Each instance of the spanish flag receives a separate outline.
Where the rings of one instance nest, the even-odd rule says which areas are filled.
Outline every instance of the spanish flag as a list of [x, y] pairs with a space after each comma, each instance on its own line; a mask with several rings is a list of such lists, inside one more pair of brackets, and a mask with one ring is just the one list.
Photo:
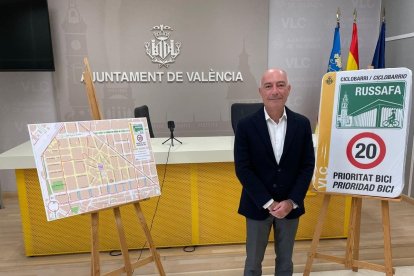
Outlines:
[[358, 43], [357, 26], [355, 21], [353, 24], [352, 40], [351, 41], [350, 47], [347, 64], [346, 70], [358, 70], [359, 68], [359, 62], [358, 47]]

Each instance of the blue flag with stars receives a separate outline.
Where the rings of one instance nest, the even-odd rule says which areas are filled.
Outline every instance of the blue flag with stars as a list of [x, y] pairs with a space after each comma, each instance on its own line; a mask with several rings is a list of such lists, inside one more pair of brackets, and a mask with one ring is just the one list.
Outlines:
[[340, 71], [342, 70], [341, 50], [340, 36], [339, 29], [339, 23], [335, 29], [334, 36], [333, 45], [328, 65], [328, 69], [327, 72]]
[[377, 43], [373, 59], [371, 65], [376, 69], [381, 68], [385, 68], [385, 20], [382, 24], [380, 34]]

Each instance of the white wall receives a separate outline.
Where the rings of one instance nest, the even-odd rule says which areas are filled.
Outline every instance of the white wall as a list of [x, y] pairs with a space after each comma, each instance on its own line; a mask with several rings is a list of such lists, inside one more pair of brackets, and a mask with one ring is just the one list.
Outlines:
[[[413, 53], [414, 45], [414, 17], [412, 16], [414, 13], [414, 1], [410, 0], [383, 0], [383, 5], [386, 11], [386, 44], [385, 61], [386, 67], [406, 67], [413, 71], [414, 71], [414, 57]], [[406, 181], [403, 193], [408, 195], [414, 198], [414, 180], [413, 169], [414, 157], [412, 153], [413, 149], [413, 127], [414, 125], [413, 114], [411, 114], [409, 137], [409, 141], [407, 147], [407, 154], [405, 170], [405, 181]], [[412, 97], [411, 110], [414, 105], [414, 97]]]
[[[87, 56], [93, 72], [156, 72], [165, 73], [161, 82], [115, 82], [95, 83], [97, 96], [104, 119], [133, 117], [133, 108], [144, 104], [149, 106], [155, 137], [169, 136], [166, 122], [173, 119], [176, 123], [175, 135], [180, 136], [207, 136], [232, 134], [230, 119], [230, 107], [233, 101], [257, 100], [257, 79], [267, 64], [268, 0], [169, 0], [109, 0], [73, 1], [48, 1], [53, 21], [52, 28], [56, 50], [56, 85], [58, 90], [57, 105], [58, 120], [65, 121], [90, 119], [89, 110], [83, 85], [80, 81], [83, 57]], [[162, 24], [170, 26], [172, 30], [169, 39], [181, 43], [180, 53], [167, 68], [152, 62], [146, 52], [144, 45], [152, 40], [158, 42], [151, 29]], [[207, 74], [211, 71], [216, 72], [242, 72], [244, 82], [188, 82], [186, 78], [187, 71]], [[184, 72], [184, 82], [168, 82], [165, 74]]]
[[[53, 122], [57, 119], [56, 114], [53, 79], [53, 73], [49, 72], [0, 72], [0, 152], [3, 152], [24, 142], [29, 140], [27, 128], [27, 124], [32, 123], [49, 122]], [[0, 170], [0, 183], [2, 191], [16, 191], [16, 187], [14, 171]]]
[[[150, 108], [151, 119], [156, 136], [168, 136], [167, 120], [176, 120], [176, 136], [208, 136], [232, 134], [230, 119], [230, 107], [233, 101], [258, 101], [257, 80], [267, 64], [268, 0], [172, 0], [168, 1], [160, 0], [62, 0], [48, 1], [56, 72], [0, 72], [0, 153], [10, 149], [30, 139], [25, 126], [29, 123], [82, 120], [90, 120], [90, 114], [84, 86], [80, 81], [83, 68], [83, 58], [88, 57], [92, 71], [101, 72], [124, 71], [131, 72], [195, 72], [224, 71], [243, 72], [243, 82], [233, 83], [166, 83], [95, 83], [97, 95], [103, 117], [107, 119], [133, 117], [133, 108], [146, 103]], [[169, 68], [159, 68], [146, 54], [144, 44], [154, 38], [151, 28], [161, 24], [170, 25], [173, 29], [171, 39], [182, 43], [180, 54]], [[13, 171], [0, 171], [0, 186], [3, 191], [16, 191]]]
[[297, 0], [293, 1], [277, 0], [271, 0], [270, 5], [269, 32], [269, 67], [281, 67], [287, 69], [292, 88], [287, 104], [292, 109], [307, 116], [315, 127], [317, 120], [322, 76], [326, 73], [333, 40], [334, 29], [336, 25], [336, 13], [339, 6], [341, 14], [340, 21], [340, 33], [343, 70], [345, 70], [347, 61], [352, 31], [353, 15], [354, 7], [357, 11], [357, 18], [360, 70], [368, 67], [371, 63], [378, 37], [380, 6], [380, 1], [372, 0], [354, 0], [350, 1], [336, 0]]
[[[90, 119], [84, 87], [78, 80], [82, 71], [82, 58], [87, 55], [93, 71], [114, 71], [118, 70], [149, 71], [158, 71], [157, 65], [151, 63], [145, 53], [144, 43], [152, 38], [150, 27], [167, 22], [175, 28], [173, 35], [176, 40], [182, 42], [182, 54], [168, 70], [177, 71], [241, 70], [246, 82], [235, 84], [133, 84], [96, 84], [98, 96], [105, 118], [131, 117], [133, 107], [143, 104], [149, 105], [156, 136], [168, 136], [167, 120], [176, 120], [176, 135], [189, 136], [232, 135], [229, 108], [232, 102], [255, 101], [259, 99], [257, 92], [258, 81], [262, 73], [267, 67], [280, 66], [288, 71], [293, 88], [288, 104], [291, 108], [308, 116], [315, 126], [318, 112], [320, 81], [326, 70], [336, 21], [335, 15], [338, 5], [342, 11], [341, 32], [343, 62], [346, 63], [351, 33], [352, 11], [357, 7], [360, 49], [360, 66], [365, 69], [372, 57], [378, 35], [379, 21], [379, 0], [269, 0], [193, 0], [139, 0], [94, 0], [90, 1], [61, 0], [49, 2], [50, 17], [56, 67], [56, 73], [42, 72], [0, 73], [0, 153], [5, 151], [29, 139], [26, 129], [26, 123], [80, 120]], [[0, 186], [3, 191], [16, 191], [14, 172], [0, 170]]]

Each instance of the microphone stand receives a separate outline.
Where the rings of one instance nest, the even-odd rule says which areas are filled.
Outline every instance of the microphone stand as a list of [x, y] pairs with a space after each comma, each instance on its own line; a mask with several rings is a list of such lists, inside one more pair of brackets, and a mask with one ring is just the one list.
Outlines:
[[173, 131], [174, 133], [174, 128], [172, 127], [168, 128], [170, 129], [170, 138], [169, 138], [162, 143], [163, 144], [164, 144], [170, 140], [171, 140], [171, 146], [174, 146], [174, 140], [175, 140], [181, 144], [182, 144], [182, 142], [174, 137]]

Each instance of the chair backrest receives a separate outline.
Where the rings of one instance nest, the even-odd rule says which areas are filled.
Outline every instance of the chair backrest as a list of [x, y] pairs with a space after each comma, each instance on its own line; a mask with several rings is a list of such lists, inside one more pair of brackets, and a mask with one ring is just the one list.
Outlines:
[[257, 111], [261, 108], [263, 108], [263, 103], [233, 103], [231, 107], [231, 117], [232, 127], [235, 134], [237, 127], [237, 125], [238, 121], [243, 118]]
[[151, 122], [150, 119], [149, 110], [147, 105], [143, 105], [143, 106], [136, 107], [134, 110], [134, 114], [135, 118], [137, 118], [146, 117], [149, 131], [151, 139], [152, 138], [154, 138], [154, 134], [152, 128]]

